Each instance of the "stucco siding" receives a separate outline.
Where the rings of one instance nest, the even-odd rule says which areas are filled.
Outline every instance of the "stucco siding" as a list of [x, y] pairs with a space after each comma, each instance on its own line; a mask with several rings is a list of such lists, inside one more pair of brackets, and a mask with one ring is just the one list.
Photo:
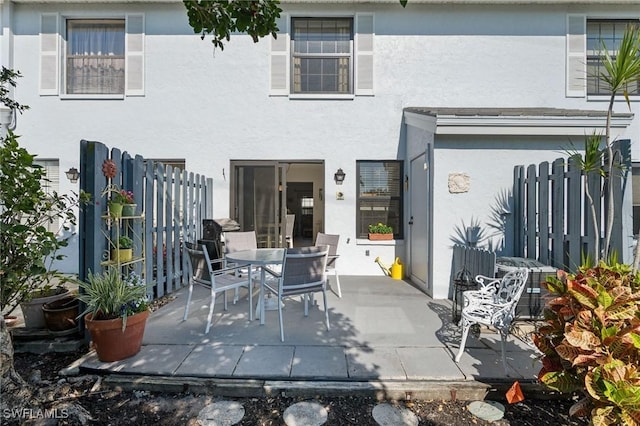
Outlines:
[[[352, 16], [358, 12], [374, 13], [374, 96], [355, 96], [350, 100], [303, 100], [269, 96], [269, 39], [254, 44], [247, 35], [234, 35], [221, 52], [191, 31], [182, 3], [72, 4], [67, 3], [14, 3], [11, 20], [13, 24], [12, 54], [6, 54], [6, 32], [2, 36], [2, 58], [11, 57], [13, 67], [22, 72], [14, 98], [32, 108], [18, 118], [17, 132], [23, 145], [43, 158], [59, 158], [61, 171], [78, 166], [79, 140], [94, 140], [151, 158], [185, 158], [188, 170], [212, 177], [214, 186], [214, 217], [229, 217], [229, 160], [316, 160], [324, 162], [324, 215], [325, 231], [341, 234], [341, 274], [375, 275], [383, 273], [373, 260], [379, 255], [388, 264], [397, 256], [405, 257], [405, 240], [393, 245], [372, 245], [356, 238], [355, 199], [357, 195], [356, 160], [405, 160], [420, 150], [420, 144], [406, 145], [402, 109], [413, 106], [482, 108], [537, 107], [606, 110], [606, 101], [565, 97], [566, 13], [580, 13], [600, 17], [638, 17], [637, 5], [455, 5], [410, 3], [406, 10], [395, 4], [347, 3], [283, 4], [288, 16]], [[145, 94], [114, 100], [70, 99], [38, 95], [40, 13], [53, 12], [63, 17], [124, 17], [126, 13], [144, 13]], [[495, 193], [510, 187], [513, 165], [555, 159], [569, 140], [565, 137], [535, 137], [524, 134], [511, 137], [481, 137], [435, 136], [433, 241], [434, 297], [446, 297], [450, 269], [450, 237], [456, 225], [473, 217], [486, 222]], [[634, 158], [640, 160], [640, 102], [633, 101], [631, 111], [637, 116], [620, 135], [632, 140]], [[472, 179], [469, 193], [450, 194], [447, 189], [447, 175], [453, 172], [467, 172]], [[344, 186], [335, 185], [332, 174], [340, 167], [346, 174]], [[62, 193], [78, 189], [64, 178], [60, 181]], [[616, 112], [629, 112], [625, 102], [616, 103]], [[344, 193], [344, 200], [335, 199], [338, 190]]]

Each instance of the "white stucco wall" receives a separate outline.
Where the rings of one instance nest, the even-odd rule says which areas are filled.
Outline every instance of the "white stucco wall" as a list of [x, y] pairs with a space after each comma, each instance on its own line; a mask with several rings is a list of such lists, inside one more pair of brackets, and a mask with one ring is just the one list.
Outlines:
[[[548, 107], [605, 110], [606, 102], [565, 97], [565, 13], [588, 13], [594, 16], [638, 16], [637, 6], [526, 5], [522, 6], [426, 5], [410, 3], [406, 10], [395, 4], [282, 5], [292, 16], [352, 15], [356, 12], [375, 12], [374, 71], [375, 96], [343, 100], [297, 100], [268, 96], [269, 39], [254, 44], [247, 35], [234, 35], [223, 51], [214, 51], [211, 43], [192, 33], [181, 2], [149, 4], [14, 4], [13, 14], [12, 64], [23, 73], [14, 97], [32, 108], [19, 118], [17, 131], [23, 145], [43, 158], [59, 158], [61, 172], [79, 164], [79, 140], [94, 140], [151, 158], [185, 158], [188, 170], [214, 178], [214, 217], [229, 217], [229, 159], [311, 159], [324, 161], [325, 231], [341, 234], [341, 274], [382, 274], [374, 260], [378, 255], [389, 264], [396, 255], [404, 256], [404, 243], [375, 245], [355, 239], [356, 160], [405, 158], [405, 147], [402, 138], [402, 109], [411, 106], [460, 107]], [[145, 14], [145, 96], [114, 100], [68, 100], [38, 94], [39, 13], [58, 12], [67, 17], [123, 17], [125, 12]], [[488, 198], [496, 188], [509, 187], [513, 164], [555, 157], [562, 138], [549, 142], [517, 137], [505, 142], [482, 138], [477, 141], [437, 140], [435, 192], [436, 216], [434, 275], [437, 286], [445, 274], [439, 267], [445, 259], [450, 231], [462, 218], [487, 216]], [[445, 172], [468, 171], [472, 180], [470, 193], [454, 196], [446, 192]], [[623, 135], [633, 140], [634, 157], [639, 159], [640, 119], [636, 118]], [[335, 185], [332, 174], [340, 167], [347, 174], [344, 186]], [[496, 167], [481, 168], [485, 156], [503, 159]], [[59, 185], [62, 192], [78, 189], [63, 177]], [[640, 104], [634, 101], [632, 111], [640, 118]], [[344, 200], [336, 200], [336, 190], [344, 192]], [[619, 103], [615, 110], [627, 111], [626, 105]], [[4, 32], [2, 58], [6, 56]]]

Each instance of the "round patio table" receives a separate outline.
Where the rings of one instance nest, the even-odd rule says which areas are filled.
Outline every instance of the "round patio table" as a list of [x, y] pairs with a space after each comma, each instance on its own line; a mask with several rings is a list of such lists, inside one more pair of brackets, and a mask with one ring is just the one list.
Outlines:
[[260, 266], [260, 291], [258, 301], [256, 308], [256, 315], [260, 320], [260, 324], [264, 325], [264, 285], [266, 277], [265, 272], [263, 267], [267, 265], [277, 265], [283, 263], [285, 252], [285, 248], [256, 248], [258, 249], [241, 250], [228, 253], [224, 256], [228, 262], [241, 263], [248, 263], [254, 266]]

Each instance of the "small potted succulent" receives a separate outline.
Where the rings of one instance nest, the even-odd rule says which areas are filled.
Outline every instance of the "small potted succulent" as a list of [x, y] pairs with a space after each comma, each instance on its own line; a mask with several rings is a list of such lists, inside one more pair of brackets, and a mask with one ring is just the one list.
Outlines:
[[133, 244], [133, 240], [129, 237], [125, 235], [121, 235], [118, 239], [116, 244], [111, 253], [111, 259], [117, 263], [121, 263], [131, 261], [133, 257], [132, 251]]
[[376, 224], [370, 224], [368, 228], [369, 228], [369, 235], [368, 233], [369, 240], [393, 240], [393, 228], [380, 222]]

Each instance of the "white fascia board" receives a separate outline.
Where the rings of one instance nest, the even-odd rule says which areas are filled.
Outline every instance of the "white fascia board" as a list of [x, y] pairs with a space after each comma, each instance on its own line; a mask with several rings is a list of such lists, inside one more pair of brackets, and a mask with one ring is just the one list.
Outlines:
[[404, 111], [404, 121], [406, 125], [408, 125], [435, 133], [436, 128], [437, 124], [437, 118], [433, 115], [421, 114], [408, 111]]
[[[604, 130], [606, 126], [606, 117], [581, 117], [577, 116], [559, 117], [514, 116], [498, 117], [493, 116], [487, 117], [480, 116], [468, 117], [450, 115], [446, 116], [438, 115], [437, 122], [436, 134], [457, 135], [455, 134], [467, 135], [471, 134], [478, 135], [581, 135], [590, 134], [597, 130]], [[611, 131], [623, 130], [631, 124], [634, 116], [627, 115], [623, 117], [613, 117], [611, 123]]]

